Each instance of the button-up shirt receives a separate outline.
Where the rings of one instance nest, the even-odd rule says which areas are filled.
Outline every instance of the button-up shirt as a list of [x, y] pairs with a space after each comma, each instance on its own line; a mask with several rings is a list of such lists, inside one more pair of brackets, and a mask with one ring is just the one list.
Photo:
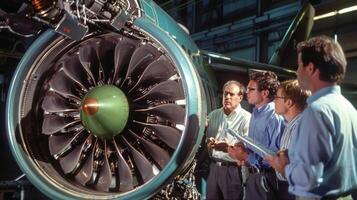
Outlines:
[[[280, 148], [280, 144], [281, 134], [283, 131], [285, 126], [283, 118], [275, 113], [274, 102], [271, 102], [261, 107], [253, 109], [252, 116], [250, 121], [249, 130], [248, 134], [250, 138], [264, 146], [276, 153]], [[248, 159], [248, 163], [259, 168], [268, 167], [269, 165], [267, 161], [263, 160], [264, 155], [257, 152], [250, 151]]]
[[[222, 107], [211, 112], [208, 117], [209, 125], [206, 132], [207, 134], [207, 138], [213, 137], [217, 140], [226, 140], [228, 144], [233, 145], [237, 142], [236, 138], [227, 133], [226, 133], [225, 129], [229, 128], [235, 131], [240, 134], [247, 135], [248, 131], [249, 122], [251, 114], [239, 106], [228, 115], [225, 114]], [[228, 153], [220, 151], [212, 150], [212, 157], [215, 158], [232, 162], [236, 161], [230, 157]]]
[[328, 195], [337, 195], [348, 191], [357, 187], [357, 112], [353, 106], [341, 93], [339, 86], [322, 88], [307, 99], [308, 106], [302, 114], [301, 122], [298, 126], [298, 132], [293, 135], [289, 148], [289, 158], [290, 162], [285, 169], [285, 174], [289, 184], [289, 191], [298, 196], [305, 197], [315, 197], [319, 198]]
[[[286, 126], [282, 135], [280, 145], [280, 150], [283, 150], [288, 149], [291, 139], [294, 134], [296, 134], [298, 125], [300, 122], [301, 117], [301, 113], [297, 115], [296, 115]], [[285, 177], [281, 174], [277, 172], [277, 177], [279, 180], [286, 181]]]

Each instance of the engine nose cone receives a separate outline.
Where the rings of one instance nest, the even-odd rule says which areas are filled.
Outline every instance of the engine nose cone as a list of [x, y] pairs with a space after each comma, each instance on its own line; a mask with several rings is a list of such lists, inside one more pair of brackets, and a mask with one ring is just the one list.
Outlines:
[[82, 104], [82, 109], [85, 114], [89, 116], [96, 114], [99, 108], [99, 104], [97, 100], [93, 98], [87, 97], [89, 98], [84, 99], [84, 102]]
[[111, 138], [121, 133], [125, 127], [128, 120], [129, 112], [129, 106], [128, 101], [124, 93], [118, 88], [114, 86], [109, 85], [105, 85], [96, 87], [89, 91], [85, 96], [81, 104], [80, 117], [85, 128], [92, 134], [98, 137], [106, 139]]

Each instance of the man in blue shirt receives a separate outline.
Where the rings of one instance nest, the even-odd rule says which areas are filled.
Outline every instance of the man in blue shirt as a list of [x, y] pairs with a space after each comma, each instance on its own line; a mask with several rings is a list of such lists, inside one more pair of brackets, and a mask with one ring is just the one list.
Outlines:
[[[281, 134], [284, 128], [284, 123], [283, 118], [275, 113], [273, 100], [279, 85], [279, 82], [276, 75], [272, 72], [266, 71], [258, 71], [250, 75], [250, 80], [247, 87], [247, 95], [248, 103], [254, 105], [254, 106], [249, 126], [248, 136], [276, 153], [279, 150]], [[232, 157], [238, 160], [246, 162], [249, 167], [250, 174], [246, 184], [246, 200], [267, 199], [277, 199], [277, 183], [275, 171], [271, 168], [267, 162], [263, 160], [263, 155], [252, 151], [238, 144], [233, 147], [228, 148], [228, 151]]]
[[293, 135], [289, 148], [288, 157], [284, 154], [280, 154], [276, 158], [274, 168], [285, 175], [289, 183], [289, 191], [297, 196], [297, 199], [335, 199], [355, 193], [357, 186], [357, 112], [351, 103], [341, 94], [341, 90], [338, 84], [343, 79], [346, 69], [346, 60], [342, 49], [340, 45], [329, 38], [323, 36], [312, 38], [298, 45], [298, 69], [297, 71], [299, 83], [303, 89], [311, 90], [312, 94], [307, 100], [308, 106], [302, 114], [301, 120], [297, 134]]

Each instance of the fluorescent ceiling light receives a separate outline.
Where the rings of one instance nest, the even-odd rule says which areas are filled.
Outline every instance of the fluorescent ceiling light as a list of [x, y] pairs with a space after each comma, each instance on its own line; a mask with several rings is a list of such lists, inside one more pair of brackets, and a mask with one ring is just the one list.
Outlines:
[[332, 11], [334, 12], [331, 12], [317, 16], [314, 17], [314, 20], [319, 20], [320, 19], [329, 17], [334, 16], [337, 14], [337, 11]]
[[317, 16], [314, 17], [314, 20], [317, 20], [325, 18], [334, 16], [338, 14], [342, 14], [350, 12], [355, 11], [357, 10], [357, 5], [349, 7], [334, 11], [324, 14]]
[[348, 13], [349, 12], [356, 11], [357, 9], [357, 5], [353, 6], [339, 10], [338, 13], [339, 14]]

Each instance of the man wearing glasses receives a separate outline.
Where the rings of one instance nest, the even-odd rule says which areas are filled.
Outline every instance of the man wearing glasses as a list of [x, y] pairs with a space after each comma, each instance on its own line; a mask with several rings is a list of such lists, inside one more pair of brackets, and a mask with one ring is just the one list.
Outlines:
[[[280, 146], [280, 150], [277, 154], [287, 153], [288, 148], [291, 138], [297, 131], [297, 127], [300, 122], [302, 112], [305, 108], [307, 104], [306, 100], [310, 94], [310, 91], [302, 90], [299, 85], [297, 80], [289, 80], [281, 83], [279, 87], [276, 95], [274, 100], [275, 106], [275, 112], [280, 115], [284, 116], [287, 123], [286, 127], [281, 138]], [[288, 183], [283, 174], [277, 173], [278, 183], [278, 195], [279, 199], [288, 200], [294, 200], [295, 196], [288, 193]], [[275, 168], [274, 157], [268, 156], [266, 158], [271, 166]]]
[[[275, 152], [279, 150], [281, 134], [284, 129], [284, 122], [283, 118], [275, 113], [273, 100], [279, 85], [279, 82], [275, 73], [268, 71], [258, 71], [250, 75], [250, 80], [247, 87], [247, 95], [248, 103], [254, 105], [253, 112], [250, 120], [248, 136], [267, 148]], [[263, 155], [254, 152], [240, 144], [243, 144], [238, 142], [235, 146], [227, 148], [229, 153], [233, 158], [246, 162], [250, 173], [247, 181], [246, 188], [246, 200], [267, 199], [277, 199], [277, 193], [278, 191], [275, 170], [263, 159]]]
[[298, 197], [296, 199], [338, 199], [346, 196], [350, 196], [344, 199], [352, 199], [351, 194], [356, 200], [357, 183], [357, 111], [349, 101], [341, 94], [340, 83], [344, 77], [347, 63], [341, 46], [330, 38], [323, 36], [311, 38], [307, 41], [298, 44], [298, 67], [297, 71], [299, 83], [303, 89], [311, 90], [312, 94], [307, 100], [308, 106], [302, 114], [298, 130], [292, 137], [288, 154], [280, 154], [274, 157], [274, 166], [276, 170], [285, 175], [289, 184], [289, 191]]
[[230, 128], [241, 134], [247, 135], [250, 116], [250, 113], [241, 107], [240, 103], [243, 99], [243, 95], [245, 91], [245, 87], [240, 83], [236, 81], [228, 81], [223, 87], [223, 107], [213, 111], [208, 115], [206, 132], [208, 140], [207, 145], [211, 157], [211, 161], [209, 169], [209, 175], [207, 181], [207, 200], [215, 200], [222, 199], [237, 200], [243, 198], [243, 192], [241, 168], [237, 164], [235, 160], [228, 155], [227, 150], [228, 145], [233, 145], [237, 142], [235, 138], [224, 131], [225, 129]]

